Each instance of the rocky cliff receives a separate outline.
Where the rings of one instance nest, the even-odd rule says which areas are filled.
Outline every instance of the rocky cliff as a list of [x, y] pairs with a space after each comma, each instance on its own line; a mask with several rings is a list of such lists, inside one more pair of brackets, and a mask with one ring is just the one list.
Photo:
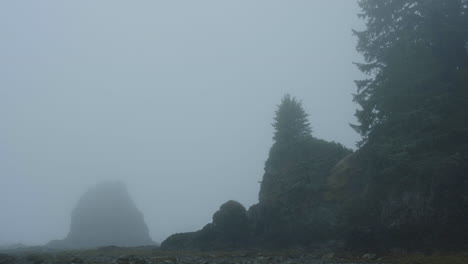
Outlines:
[[248, 212], [249, 220], [252, 226], [255, 238], [261, 245], [274, 246], [287, 246], [295, 244], [306, 244], [335, 238], [339, 219], [338, 211], [341, 205], [336, 189], [329, 181], [332, 170], [345, 156], [350, 155], [351, 151], [338, 144], [324, 141], [311, 137], [296, 142], [285, 144], [275, 143], [272, 147], [267, 161], [259, 195], [259, 203], [251, 207]]

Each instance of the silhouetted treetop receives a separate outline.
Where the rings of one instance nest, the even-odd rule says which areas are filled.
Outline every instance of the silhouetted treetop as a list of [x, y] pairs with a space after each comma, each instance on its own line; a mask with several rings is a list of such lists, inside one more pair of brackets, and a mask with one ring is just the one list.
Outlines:
[[288, 94], [286, 94], [283, 98], [276, 112], [276, 116], [274, 118], [274, 123], [272, 124], [275, 130], [273, 139], [277, 142], [290, 142], [294, 141], [298, 139], [305, 138], [311, 136], [312, 129], [308, 120], [308, 114], [304, 110], [300, 101], [293, 97]]

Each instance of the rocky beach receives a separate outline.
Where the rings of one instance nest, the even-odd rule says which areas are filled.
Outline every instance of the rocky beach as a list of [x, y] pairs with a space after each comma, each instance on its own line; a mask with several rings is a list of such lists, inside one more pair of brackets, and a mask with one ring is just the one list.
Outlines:
[[327, 248], [267, 251], [256, 251], [252, 250], [240, 251], [211, 251], [207, 252], [193, 251], [165, 251], [156, 246], [128, 248], [111, 246], [96, 249], [82, 250], [55, 250], [44, 248], [26, 248], [4, 251], [0, 255], [0, 264], [271, 264], [372, 264], [433, 264], [438, 263], [463, 264], [468, 263], [468, 251], [462, 252], [434, 252], [430, 253], [394, 251], [380, 254], [350, 252]]

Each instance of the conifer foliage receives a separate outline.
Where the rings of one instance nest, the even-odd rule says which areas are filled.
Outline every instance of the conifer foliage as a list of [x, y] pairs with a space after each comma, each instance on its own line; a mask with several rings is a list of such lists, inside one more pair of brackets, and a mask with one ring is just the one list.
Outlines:
[[273, 139], [277, 142], [293, 142], [297, 140], [306, 138], [311, 136], [312, 130], [310, 124], [308, 120], [308, 114], [304, 110], [301, 102], [294, 97], [292, 97], [287, 93], [283, 98], [276, 112], [276, 117], [275, 115], [273, 126], [275, 130]]
[[[387, 230], [386, 240], [416, 244], [423, 239], [428, 243], [437, 243], [465, 241], [460, 234], [468, 232], [468, 200], [464, 199], [468, 189], [468, 121], [468, 9], [468, 0], [360, 0], [361, 14], [366, 26], [364, 30], [354, 32], [358, 39], [357, 49], [364, 57], [365, 62], [357, 65], [362, 72], [368, 74], [368, 79], [357, 81], [358, 91], [353, 100], [361, 106], [356, 115], [360, 124], [353, 126], [363, 137], [358, 153], [363, 163], [366, 177], [365, 200], [359, 201], [365, 213], [358, 214], [356, 223], [372, 222], [373, 234], [382, 234], [374, 230]], [[431, 235], [426, 234], [431, 229]]]
[[421, 132], [432, 130], [429, 137], [422, 137], [432, 141], [436, 134], [443, 134], [457, 126], [467, 117], [468, 84], [467, 80], [468, 70], [468, 0], [429, 0], [425, 1], [413, 0], [361, 0], [359, 4], [363, 12], [360, 16], [366, 22], [366, 30], [354, 32], [358, 39], [358, 51], [364, 55], [365, 63], [357, 64], [360, 70], [369, 75], [369, 79], [357, 81], [358, 92], [354, 99], [361, 107], [356, 114], [360, 124], [354, 127], [363, 137], [363, 144], [373, 140], [380, 141], [382, 137], [414, 135], [416, 139], [421, 139]]

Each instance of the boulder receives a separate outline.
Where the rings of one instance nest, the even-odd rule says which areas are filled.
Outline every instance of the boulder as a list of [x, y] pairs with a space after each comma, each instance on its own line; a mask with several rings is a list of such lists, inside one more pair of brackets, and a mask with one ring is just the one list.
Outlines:
[[200, 231], [185, 233], [180, 233], [169, 236], [161, 245], [161, 249], [169, 250], [220, 249], [230, 249], [234, 248], [245, 247], [247, 241], [250, 235], [250, 228], [245, 207], [240, 203], [231, 200], [223, 204], [218, 211], [214, 214], [212, 223], [207, 224]]

